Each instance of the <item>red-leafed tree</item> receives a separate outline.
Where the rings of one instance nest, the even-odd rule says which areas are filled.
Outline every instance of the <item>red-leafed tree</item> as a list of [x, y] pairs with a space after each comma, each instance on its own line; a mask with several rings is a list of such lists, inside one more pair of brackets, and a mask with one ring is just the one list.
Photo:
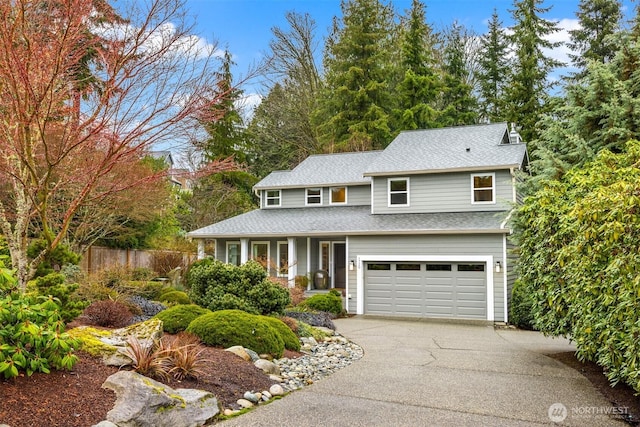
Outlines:
[[[103, 0], [12, 0], [0, 2], [0, 230], [6, 239], [22, 290], [45, 254], [61, 244], [82, 211], [106, 201], [113, 204], [118, 194], [158, 178], [158, 174], [131, 172], [154, 143], [187, 139], [210, 102], [219, 101], [225, 94], [215, 93], [217, 74], [212, 69], [215, 50], [190, 34], [191, 28], [185, 23], [181, 0], [132, 1], [119, 6], [117, 13]], [[35, 259], [27, 257], [27, 247], [34, 236], [46, 240], [46, 247]]]

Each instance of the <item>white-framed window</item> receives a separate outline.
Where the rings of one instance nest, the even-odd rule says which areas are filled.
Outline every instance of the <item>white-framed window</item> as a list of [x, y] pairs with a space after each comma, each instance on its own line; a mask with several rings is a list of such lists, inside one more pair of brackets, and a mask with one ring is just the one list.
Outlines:
[[409, 206], [410, 186], [410, 182], [409, 178], [388, 178], [388, 206]]
[[324, 270], [328, 272], [330, 268], [331, 244], [327, 241], [321, 241], [319, 244], [319, 269]]
[[495, 194], [495, 173], [479, 173], [475, 174], [471, 174], [471, 190], [472, 188], [471, 200], [472, 204], [494, 204], [496, 199]]
[[239, 266], [241, 262], [241, 247], [240, 242], [228, 241], [226, 244], [226, 263], [234, 265]]
[[330, 189], [330, 203], [331, 205], [340, 204], [346, 204], [347, 202], [347, 188], [345, 187], [333, 187], [331, 188]]
[[281, 190], [266, 190], [265, 198], [265, 202], [266, 206], [273, 207], [277, 207], [281, 206]]
[[307, 188], [306, 191], [306, 205], [322, 205], [322, 188]]
[[289, 262], [288, 255], [288, 241], [277, 241], [277, 266], [278, 270], [277, 273], [278, 277], [287, 277], [288, 275]]
[[263, 265], [267, 270], [269, 266], [270, 256], [270, 245], [268, 241], [255, 241], [251, 243], [251, 259], [256, 261]]

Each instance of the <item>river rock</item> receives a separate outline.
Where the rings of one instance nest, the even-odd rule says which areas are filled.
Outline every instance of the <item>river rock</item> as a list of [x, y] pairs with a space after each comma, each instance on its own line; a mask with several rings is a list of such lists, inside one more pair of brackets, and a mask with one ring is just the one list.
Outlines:
[[260, 369], [264, 372], [268, 374], [279, 375], [280, 373], [280, 368], [273, 362], [263, 359], [259, 359], [254, 362], [255, 366]]

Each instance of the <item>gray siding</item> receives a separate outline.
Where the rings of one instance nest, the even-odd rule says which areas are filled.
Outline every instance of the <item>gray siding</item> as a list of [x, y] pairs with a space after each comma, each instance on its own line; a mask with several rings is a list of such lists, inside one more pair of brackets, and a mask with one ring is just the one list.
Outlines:
[[[308, 207], [310, 208], [328, 206], [336, 206], [330, 204], [330, 187], [322, 187], [322, 205], [306, 205], [306, 192], [305, 188], [285, 189], [281, 190], [281, 206], [266, 206], [265, 190], [260, 191], [261, 208], [269, 209], [288, 208], [299, 208]], [[347, 187], [347, 204], [344, 206], [355, 206], [370, 205], [371, 201], [371, 191], [369, 185], [360, 185], [356, 186], [351, 186]]]
[[[475, 211], [489, 211], [508, 210], [513, 200], [512, 177], [508, 170], [495, 171], [496, 203], [492, 204], [472, 204], [471, 193], [471, 172], [464, 172], [402, 176], [410, 179], [410, 197], [409, 206], [402, 206], [388, 207], [387, 177], [375, 177], [373, 181], [374, 190], [373, 213], [377, 214], [400, 213], [462, 212]], [[494, 171], [484, 171], [490, 173]]]
[[507, 243], [507, 308], [510, 307], [511, 297], [514, 283], [518, 276], [516, 271], [517, 253], [517, 247], [509, 241]]
[[[459, 235], [419, 236], [349, 236], [348, 259], [355, 260], [358, 255], [471, 255], [493, 256], [495, 261], [500, 260], [504, 266], [503, 253], [503, 244], [502, 235], [495, 235]], [[494, 288], [494, 316], [496, 321], [504, 321], [504, 273], [495, 273], [494, 266], [486, 266], [493, 272]], [[348, 311], [356, 314], [357, 306], [357, 296], [356, 292], [357, 276], [357, 271], [348, 271]]]

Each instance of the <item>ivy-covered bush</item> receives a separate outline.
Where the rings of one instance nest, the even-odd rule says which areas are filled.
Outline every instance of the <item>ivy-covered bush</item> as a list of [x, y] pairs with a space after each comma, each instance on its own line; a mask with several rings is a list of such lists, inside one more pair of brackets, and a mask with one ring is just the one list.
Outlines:
[[338, 316], [343, 312], [342, 299], [338, 291], [332, 290], [326, 294], [316, 294], [306, 299], [298, 305], [301, 307], [319, 311], [328, 312]]
[[90, 303], [79, 299], [73, 294], [78, 288], [78, 284], [71, 284], [65, 283], [65, 276], [59, 273], [51, 273], [35, 279], [35, 284], [38, 294], [46, 297], [53, 296], [59, 307], [62, 320], [66, 323], [70, 322], [78, 316]]
[[64, 332], [64, 323], [60, 317], [57, 304], [53, 297], [32, 297], [9, 290], [11, 284], [6, 281], [14, 281], [9, 272], [0, 265], [0, 286], [0, 305], [0, 373], [6, 378], [13, 378], [24, 372], [29, 376], [35, 372], [49, 373], [51, 369], [71, 369], [77, 361], [77, 356], [72, 353], [78, 343]]
[[185, 292], [172, 290], [168, 292], [164, 293], [158, 297], [158, 301], [171, 304], [171, 303], [180, 304], [190, 304], [191, 302], [190, 298]]
[[186, 331], [195, 335], [205, 344], [211, 346], [228, 347], [239, 345], [250, 349], [260, 354], [269, 354], [276, 358], [281, 357], [285, 349], [284, 341], [279, 333], [264, 316], [250, 314], [240, 310], [220, 310], [199, 317], [192, 321]]
[[291, 329], [289, 326], [279, 319], [272, 317], [264, 316], [262, 320], [268, 323], [271, 327], [275, 329], [283, 340], [285, 348], [288, 350], [299, 351], [300, 349], [300, 341], [295, 333]]
[[209, 259], [198, 261], [191, 266], [187, 275], [187, 287], [191, 289], [191, 300], [196, 304], [214, 311], [218, 310], [237, 309], [256, 314], [282, 313], [290, 302], [290, 296], [288, 290], [281, 286], [270, 281], [264, 268], [258, 262], [250, 261], [241, 266], [236, 266]]
[[180, 304], [169, 308], [158, 313], [155, 317], [163, 322], [163, 330], [168, 333], [174, 334], [186, 330], [191, 322], [198, 317], [211, 312], [210, 310], [201, 307], [195, 304], [190, 304], [184, 305]]
[[515, 218], [517, 243], [520, 248], [518, 271], [527, 293], [534, 297], [533, 312], [535, 326], [545, 334], [569, 336], [575, 341], [578, 358], [594, 361], [603, 366], [611, 383], [625, 381], [640, 393], [640, 311], [637, 304], [640, 299], [640, 170], [640, 143], [632, 141], [627, 144], [627, 151], [619, 154], [601, 151], [594, 161], [579, 169], [573, 169], [563, 177], [562, 181], [549, 181], [535, 194], [525, 199]]

